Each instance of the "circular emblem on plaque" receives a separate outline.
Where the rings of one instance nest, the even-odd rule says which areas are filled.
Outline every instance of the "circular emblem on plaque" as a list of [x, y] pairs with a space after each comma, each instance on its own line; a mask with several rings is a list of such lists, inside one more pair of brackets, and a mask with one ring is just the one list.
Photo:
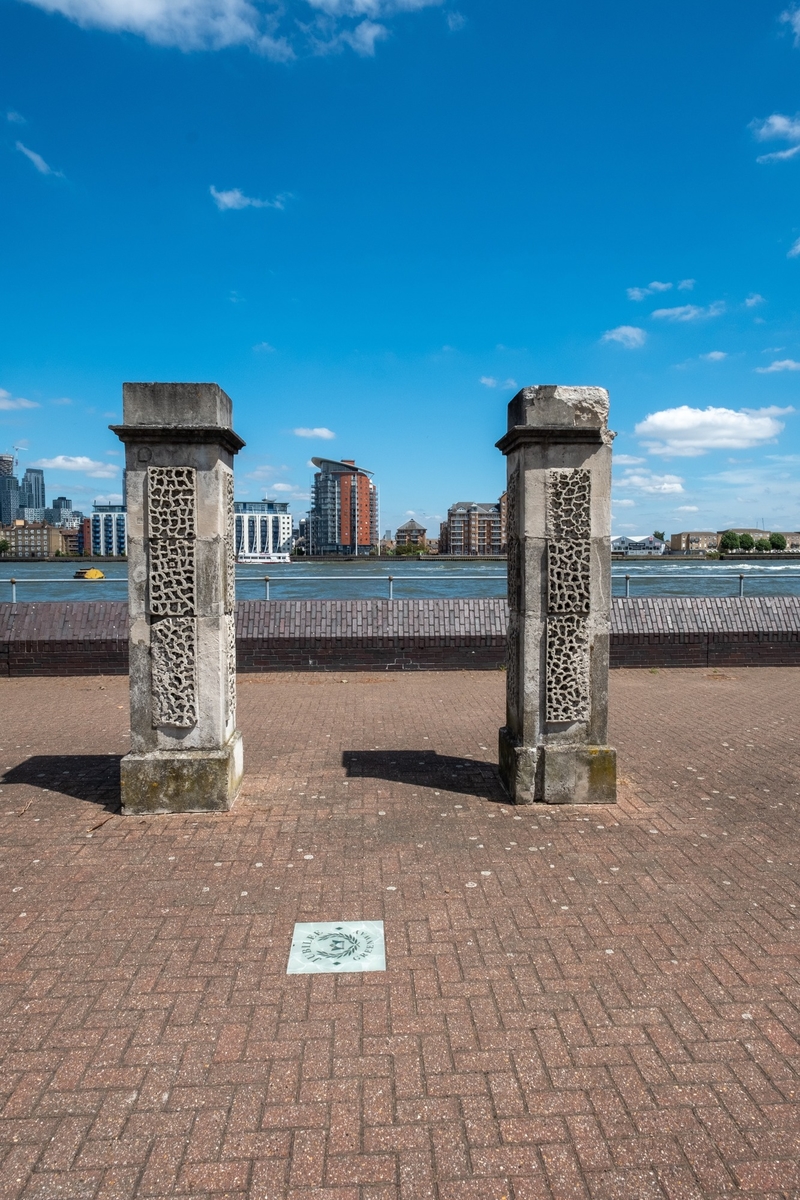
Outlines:
[[302, 958], [311, 963], [327, 963], [336, 966], [346, 963], [362, 961], [372, 955], [375, 945], [374, 937], [366, 930], [354, 928], [345, 929], [341, 926], [336, 926], [332, 929], [315, 929], [304, 937], [300, 947]]

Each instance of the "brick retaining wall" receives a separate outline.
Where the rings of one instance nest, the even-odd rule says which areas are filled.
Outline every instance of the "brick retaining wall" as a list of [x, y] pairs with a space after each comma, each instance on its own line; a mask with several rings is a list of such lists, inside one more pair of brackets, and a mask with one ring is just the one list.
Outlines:
[[[239, 671], [311, 670], [497, 669], [504, 664], [507, 611], [504, 599], [433, 599], [429, 600], [346, 600], [240, 601], [237, 606], [237, 651]], [[697, 667], [800, 665], [800, 597], [730, 598], [673, 598], [614, 599], [612, 608], [611, 667]], [[0, 603], [0, 675], [126, 674], [128, 669], [127, 608], [125, 602], [51, 602], [47, 603]]]

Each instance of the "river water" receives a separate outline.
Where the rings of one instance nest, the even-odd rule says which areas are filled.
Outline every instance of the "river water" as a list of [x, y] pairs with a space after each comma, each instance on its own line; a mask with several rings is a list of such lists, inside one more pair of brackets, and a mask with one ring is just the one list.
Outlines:
[[[389, 594], [389, 575], [393, 575], [394, 598], [467, 597], [489, 597], [506, 595], [505, 563], [415, 561], [364, 559], [354, 562], [296, 562], [258, 567], [240, 565], [237, 569], [237, 597], [243, 599], [265, 597], [264, 575], [269, 575], [271, 599], [350, 598], [386, 598]], [[743, 575], [745, 596], [800, 595], [800, 555], [796, 564], [788, 560], [728, 562], [669, 559], [634, 562], [615, 561], [612, 565], [613, 595], [624, 595], [628, 574], [630, 596], [734, 596], [739, 594], [739, 575]], [[0, 562], [0, 601], [11, 600], [10, 577], [16, 578], [18, 601], [125, 599], [126, 593], [127, 563], [104, 562], [97, 564], [107, 577], [100, 583], [75, 580], [76, 561], [62, 563]]]

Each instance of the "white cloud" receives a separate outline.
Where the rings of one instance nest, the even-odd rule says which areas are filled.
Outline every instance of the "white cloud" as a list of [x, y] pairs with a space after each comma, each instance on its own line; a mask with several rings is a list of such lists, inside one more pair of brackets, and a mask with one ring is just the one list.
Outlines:
[[792, 144], [786, 149], [765, 154], [758, 157], [756, 162], [763, 163], [782, 161], [795, 157], [800, 151], [800, 114], [791, 117], [775, 112], [763, 121], [754, 120], [750, 126], [757, 141], [784, 140]]
[[335, 438], [335, 433], [326, 427], [316, 427], [312, 428], [304, 427], [298, 427], [293, 430], [294, 435], [303, 438], [313, 438], [325, 440], [330, 440]]
[[622, 325], [605, 332], [601, 338], [601, 342], [615, 342], [628, 349], [639, 348], [643, 346], [646, 340], [646, 332], [640, 328], [628, 325]]
[[279, 483], [281, 482], [271, 484], [271, 490], [278, 492], [292, 492], [294, 490], [294, 485], [286, 483]]
[[348, 47], [361, 56], [373, 56], [377, 42], [389, 36], [389, 28], [380, 23], [402, 13], [440, 5], [443, 0], [286, 0], [281, 5], [270, 0], [26, 0], [49, 12], [57, 12], [80, 25], [142, 36], [152, 43], [189, 50], [212, 50], [241, 45], [272, 60], [286, 63], [301, 54], [328, 54]]
[[212, 185], [209, 190], [212, 197], [217, 207], [220, 211], [244, 209], [248, 207], [261, 208], [269, 208], [283, 210], [288, 194], [280, 194], [273, 200], [263, 200], [247, 196], [237, 188], [219, 191]]
[[446, 19], [448, 27], [453, 33], [461, 30], [466, 26], [466, 19], [463, 14], [457, 11], [451, 11], [446, 14]]
[[773, 442], [784, 427], [784, 423], [776, 418], [795, 411], [790, 408], [768, 408], [735, 410], [710, 406], [702, 410], [684, 405], [650, 414], [635, 426], [635, 431], [651, 453], [667, 456], [695, 457], [717, 449], [743, 449]]
[[682, 477], [670, 474], [658, 475], [648, 471], [631, 471], [626, 472], [622, 479], [615, 482], [617, 487], [629, 487], [647, 494], [673, 494], [683, 492]]
[[713, 362], [721, 361], [728, 357], [727, 352], [717, 351], [712, 351], [705, 354], [700, 355], [701, 359], [706, 361]]
[[787, 257], [794, 258], [800, 256], [800, 238], [798, 238], [793, 244], [787, 254]]
[[6, 119], [9, 123], [20, 124], [27, 124], [26, 119], [19, 113], [13, 110], [6, 111]]
[[757, 373], [761, 374], [782, 372], [787, 371], [800, 371], [800, 363], [792, 359], [774, 360], [769, 366], [755, 369]]
[[30, 409], [40, 407], [38, 403], [22, 398], [14, 398], [7, 390], [0, 388], [0, 410], [4, 411], [8, 411], [24, 409]]
[[639, 457], [634, 456], [622, 453], [615, 453], [613, 456], [613, 463], [619, 465], [635, 465], [643, 463], [645, 460]]
[[684, 505], [678, 507], [675, 511], [682, 512], [695, 512], [699, 511], [699, 507], [694, 505]]
[[793, 31], [795, 36], [794, 41], [795, 46], [800, 46], [800, 7], [781, 12], [780, 18], [781, 22], [789, 24]]
[[693, 290], [696, 282], [696, 280], [692, 278], [686, 278], [688, 279], [681, 280], [678, 284], [678, 290]]
[[617, 507], [635, 507], [636, 502], [629, 498], [623, 499], [619, 499], [613, 498], [611, 503]]
[[647, 287], [631, 287], [627, 289], [628, 298], [634, 301], [640, 301], [654, 293], [659, 293], [667, 291], [671, 289], [673, 285], [669, 282], [652, 281]]
[[63, 173], [55, 170], [48, 165], [41, 155], [25, 146], [25, 145], [18, 140], [15, 145], [17, 150], [23, 154], [33, 165], [38, 172], [44, 175], [50, 175], [64, 179]]
[[752, 293], [745, 299], [744, 303], [747, 308], [752, 308], [766, 302], [764, 297], [758, 293]]
[[85, 456], [77, 456], [59, 455], [53, 458], [39, 460], [31, 464], [36, 467], [52, 470], [77, 471], [84, 473], [92, 478], [114, 478], [120, 471], [116, 464], [97, 461]]
[[121, 494], [117, 493], [101, 495], [95, 497], [93, 501], [94, 504], [102, 504], [121, 505], [123, 502], [123, 498]]
[[486, 376], [480, 376], [479, 382], [483, 385], [489, 388], [497, 388], [497, 381], [494, 377]]
[[653, 318], [666, 320], [674, 322], [689, 322], [721, 315], [725, 310], [725, 302], [717, 301], [705, 308], [694, 305], [686, 305], [669, 308], [655, 309], [651, 315]]
[[501, 386], [504, 389], [509, 390], [513, 390], [517, 389], [518, 385], [516, 381], [512, 378], [507, 378]]
[[263, 341], [254, 345], [253, 349], [255, 352], [272, 353], [276, 352], [276, 347], [265, 341]]

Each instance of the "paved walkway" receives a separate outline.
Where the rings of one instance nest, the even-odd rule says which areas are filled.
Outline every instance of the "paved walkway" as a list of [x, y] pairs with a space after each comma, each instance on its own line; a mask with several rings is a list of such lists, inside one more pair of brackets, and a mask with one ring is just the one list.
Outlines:
[[[125, 678], [0, 680], [0, 1200], [123, 1200], [133, 1196], [297, 1200], [617, 1200], [800, 1197], [800, 931], [797, 914], [800, 670], [614, 672], [612, 729], [624, 779], [619, 806], [603, 809], [513, 809], [497, 786], [494, 763], [504, 677], [494, 673], [250, 676], [240, 680], [240, 712], [248, 773], [241, 800], [229, 816], [144, 818], [114, 816], [118, 755], [127, 749]], [[388, 941], [386, 974], [285, 976], [294, 921], [383, 918]]]

